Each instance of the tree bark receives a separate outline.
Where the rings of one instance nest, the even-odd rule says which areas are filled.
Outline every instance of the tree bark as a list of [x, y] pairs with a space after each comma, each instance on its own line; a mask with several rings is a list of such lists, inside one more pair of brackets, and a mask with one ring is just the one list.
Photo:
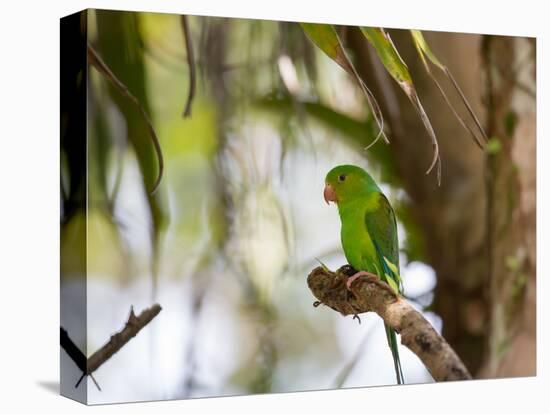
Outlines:
[[489, 281], [489, 296], [490, 314], [486, 360], [479, 375], [485, 377], [503, 377], [536, 375], [536, 293], [535, 264], [536, 216], [535, 99], [523, 90], [521, 85], [534, 90], [535, 83], [534, 72], [534, 58], [525, 60], [525, 55], [530, 52], [531, 46], [527, 40], [501, 36], [485, 36], [482, 45], [483, 68], [486, 82], [485, 99], [488, 116], [488, 131], [497, 145], [496, 150], [488, 153], [486, 161], [487, 225]]

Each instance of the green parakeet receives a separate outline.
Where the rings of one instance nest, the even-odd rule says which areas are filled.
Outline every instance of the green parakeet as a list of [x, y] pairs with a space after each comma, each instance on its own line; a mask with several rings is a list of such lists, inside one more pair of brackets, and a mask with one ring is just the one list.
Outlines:
[[[366, 171], [359, 167], [351, 165], [342, 165], [334, 168], [328, 173], [325, 180], [324, 197], [327, 204], [331, 201], [337, 204], [341, 222], [341, 242], [348, 263], [358, 272], [348, 280], [348, 289], [352, 280], [362, 275], [361, 270], [377, 275], [397, 292], [402, 294], [402, 286], [399, 274], [399, 264], [398, 241], [395, 214], [388, 200], [372, 178]], [[396, 332], [385, 323], [387, 338], [394, 362], [394, 366], [398, 384], [404, 383], [397, 343]]]

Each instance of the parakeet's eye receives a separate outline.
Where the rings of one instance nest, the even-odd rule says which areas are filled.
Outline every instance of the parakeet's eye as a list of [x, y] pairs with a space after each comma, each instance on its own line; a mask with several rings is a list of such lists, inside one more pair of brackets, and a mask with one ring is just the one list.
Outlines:
[[338, 178], [338, 179], [340, 182], [344, 182], [346, 178], [346, 175], [345, 174], [341, 174]]

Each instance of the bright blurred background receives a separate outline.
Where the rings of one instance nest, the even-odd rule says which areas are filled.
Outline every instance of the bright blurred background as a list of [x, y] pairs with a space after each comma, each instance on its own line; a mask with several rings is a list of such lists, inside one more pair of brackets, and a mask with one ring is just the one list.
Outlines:
[[[73, 301], [83, 266], [87, 269], [87, 338], [72, 338], [77, 344], [85, 342], [89, 355], [102, 346], [126, 321], [132, 305], [137, 313], [156, 302], [163, 308], [157, 318], [93, 374], [103, 390], [87, 381], [89, 403], [103, 403], [309, 390], [395, 384], [395, 374], [381, 319], [373, 314], [361, 315], [361, 324], [326, 307], [315, 308], [305, 277], [321, 261], [334, 270], [346, 262], [340, 244], [340, 224], [335, 205], [327, 206], [322, 197], [325, 174], [337, 164], [350, 163], [364, 167], [378, 180], [397, 212], [404, 294], [441, 333], [447, 324], [433, 305], [439, 278], [424, 238], [425, 220], [413, 209], [428, 208], [408, 188], [402, 170], [390, 152], [395, 149], [380, 142], [368, 151], [363, 150], [378, 134], [364, 97], [352, 78], [309, 41], [297, 23], [187, 16], [187, 24], [193, 49], [196, 90], [189, 117], [182, 116], [191, 82], [188, 55], [180, 16], [167, 14], [88, 11], [89, 41], [113, 72], [139, 100], [152, 120], [164, 155], [165, 169], [159, 189], [153, 197], [148, 194], [157, 175], [157, 162], [146, 126], [134, 107], [95, 70], [89, 67], [88, 92], [88, 212], [67, 202], [71, 197], [71, 153], [62, 150], [62, 285], [62, 300]], [[400, 350], [406, 384], [434, 381], [416, 356], [401, 345]], [[451, 179], [446, 170], [456, 168], [447, 152], [443, 156], [443, 186], [456, 186], [461, 192], [475, 192]], [[80, 372], [67, 356], [62, 357], [63, 374], [78, 380]], [[62, 314], [62, 326], [77, 333], [78, 316]], [[87, 228], [87, 258], [83, 257], [75, 237]], [[415, 132], [410, 136], [429, 151], [429, 141]], [[439, 191], [434, 175], [423, 176], [435, 194]], [[479, 45], [479, 37], [462, 35], [462, 43]], [[469, 320], [486, 320], [474, 309]], [[463, 147], [475, 147], [467, 138], [461, 138]], [[445, 122], [456, 122], [448, 112]]]

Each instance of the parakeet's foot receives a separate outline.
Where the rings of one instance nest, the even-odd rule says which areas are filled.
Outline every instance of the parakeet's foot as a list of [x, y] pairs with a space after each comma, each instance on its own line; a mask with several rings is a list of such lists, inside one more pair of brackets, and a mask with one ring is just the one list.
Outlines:
[[360, 277], [367, 277], [371, 278], [373, 275], [365, 271], [359, 271], [352, 276], [348, 278], [346, 282], [346, 286], [348, 290], [351, 290], [351, 286], [354, 281]]
[[399, 299], [399, 295], [385, 282], [381, 280], [375, 275], [371, 273], [364, 271], [360, 271], [349, 277], [346, 281], [346, 286], [348, 290], [351, 290], [351, 286], [354, 281], [360, 277], [364, 277], [368, 278], [371, 282], [375, 283], [387, 291], [393, 296], [397, 299]]

